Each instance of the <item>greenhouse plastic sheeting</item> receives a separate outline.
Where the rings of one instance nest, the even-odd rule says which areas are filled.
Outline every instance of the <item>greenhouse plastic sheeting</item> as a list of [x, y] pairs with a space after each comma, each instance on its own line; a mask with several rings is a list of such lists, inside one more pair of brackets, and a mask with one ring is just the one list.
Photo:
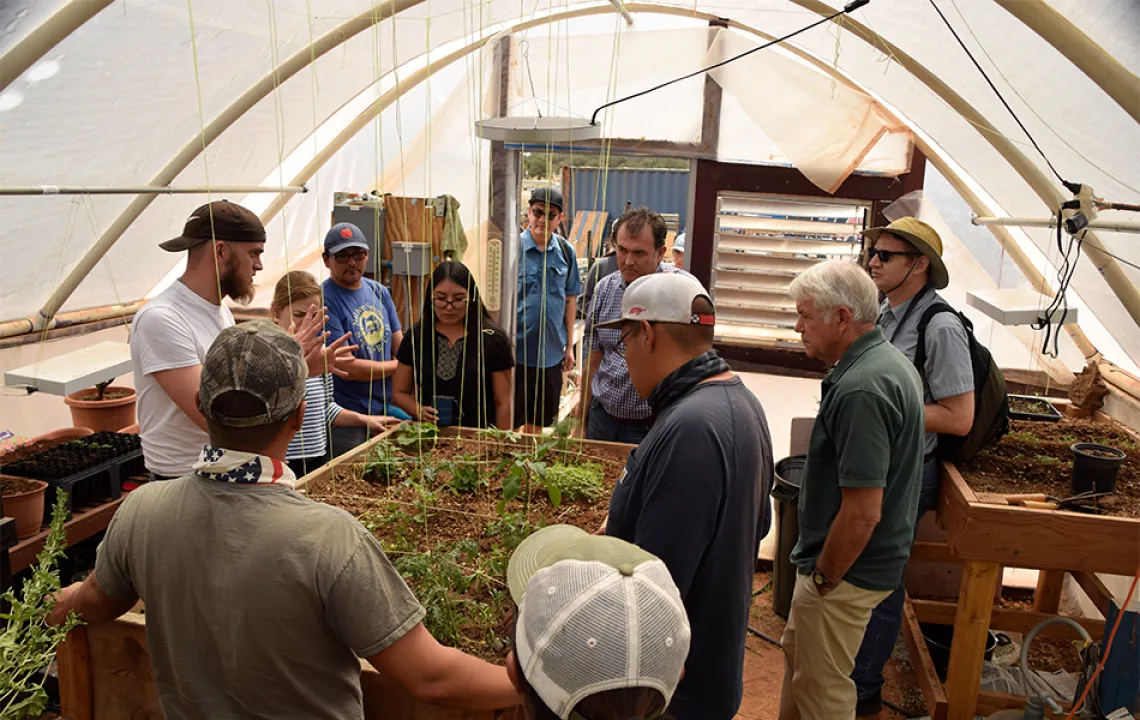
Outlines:
[[[346, 123], [387, 87], [393, 87], [426, 63], [514, 28], [529, 43], [525, 74], [515, 53], [510, 97], [521, 113], [534, 92], [560, 111], [588, 118], [598, 100], [640, 88], [635, 70], [648, 72], [645, 83], [698, 66], [707, 48], [709, 18], [724, 17], [778, 37], [819, 19], [811, 0], [668, 0], [634, 5], [634, 26], [620, 22], [608, 3], [403, 0], [394, 19], [388, 16], [397, 3], [354, 0], [235, 2], [228, 0], [117, 0], [64, 38], [0, 95], [0, 185], [146, 184], [210, 123], [289, 57], [309, 55], [308, 45], [362, 13], [382, 17], [288, 77], [256, 103], [173, 178], [173, 185], [286, 184]], [[418, 88], [412, 88], [331, 158], [312, 183], [322, 196], [294, 196], [271, 224], [271, 236], [289, 235], [289, 254], [312, 248], [333, 190], [379, 185], [418, 195], [452, 194], [462, 199], [465, 226], [476, 227], [489, 216], [485, 143], [474, 138], [473, 123], [488, 113], [489, 52], [485, 49], [457, 61]], [[1140, 125], [1076, 66], [999, 5], [988, 0], [938, 0], [939, 5], [1065, 179], [1091, 184], [1102, 198], [1140, 203]], [[997, 214], [1044, 217], [1052, 211], [975, 127], [908, 71], [882, 44], [868, 43], [834, 23], [802, 33], [789, 43], [832, 67], [930, 142]], [[0, 198], [5, 236], [0, 245], [0, 314], [10, 319], [34, 314], [72, 267], [132, 202], [131, 196]], [[922, 64], [1005, 135], [1064, 192], [931, 7], [912, 0], [874, 0], [852, 17]], [[189, 209], [204, 198], [180, 196], [156, 198], [64, 305], [68, 310], [142, 298], [171, 274], [179, 259], [159, 250], [156, 243], [177, 233]], [[600, 123], [615, 136], [691, 142], [699, 138], [700, 77], [600, 114]], [[1048, 0], [1050, 4], [1133, 74], [1140, 72], [1140, 7], [1130, 0]], [[1110, 360], [1140, 359], [1140, 331], [1088, 257], [1081, 257], [1072, 287], [1118, 346], [1102, 349]], [[0, 7], [0, 52], [10, 50], [64, 3], [15, 1]], [[770, 133], [722, 132], [719, 157], [794, 157]], [[1060, 262], [1049, 230], [1030, 230], [1016, 235], [1051, 263]], [[1110, 251], [1140, 264], [1135, 234], [1099, 233]], [[593, 15], [543, 26], [552, 15], [582, 11]], [[449, 112], [441, 112], [457, 87], [467, 88]], [[725, 98], [731, 113], [746, 112], [736, 98]], [[1052, 282], [1057, 269], [1043, 261], [1041, 270]], [[403, 165], [398, 167], [392, 147], [406, 149]], [[751, 44], [763, 38], [732, 30]], [[756, 93], [764, 93], [765, 77], [756, 77]], [[410, 145], [422, 136], [422, 153]], [[386, 148], [380, 169], [378, 146]]]

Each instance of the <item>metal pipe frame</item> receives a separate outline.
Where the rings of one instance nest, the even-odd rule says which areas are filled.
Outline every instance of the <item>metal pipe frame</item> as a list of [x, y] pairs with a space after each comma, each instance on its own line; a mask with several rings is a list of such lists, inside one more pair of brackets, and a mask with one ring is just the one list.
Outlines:
[[[1057, 228], [1057, 220], [1056, 216], [1044, 218], [1004, 217], [979, 216], [972, 218], [973, 225], [994, 225], [1020, 227], [1049, 228]], [[1087, 228], [1132, 233], [1140, 233], [1140, 222], [1134, 221], [1122, 221], [1098, 219], [1089, 222]]]
[[20, 186], [0, 187], [0, 196], [47, 196], [70, 195], [166, 195], [222, 193], [305, 193], [309, 190], [304, 186], [284, 186], [278, 187], [256, 186], [84, 186], [63, 186], [46, 185], [42, 186]]
[[69, 35], [111, 4], [115, 0], [71, 0], [45, 21], [35, 28], [24, 38], [0, 57], [0, 93]]

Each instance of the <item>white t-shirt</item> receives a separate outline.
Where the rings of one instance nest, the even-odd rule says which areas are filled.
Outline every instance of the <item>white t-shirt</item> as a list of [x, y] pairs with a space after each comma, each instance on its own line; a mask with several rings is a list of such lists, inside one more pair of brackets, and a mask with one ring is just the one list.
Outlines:
[[147, 469], [153, 473], [166, 476], [179, 476], [190, 472], [209, 437], [186, 415], [154, 379], [153, 372], [203, 365], [207, 351], [222, 330], [235, 324], [232, 314], [225, 305], [214, 305], [192, 291], [180, 281], [176, 282], [145, 305], [136, 315], [132, 324], [130, 341], [141, 439]]

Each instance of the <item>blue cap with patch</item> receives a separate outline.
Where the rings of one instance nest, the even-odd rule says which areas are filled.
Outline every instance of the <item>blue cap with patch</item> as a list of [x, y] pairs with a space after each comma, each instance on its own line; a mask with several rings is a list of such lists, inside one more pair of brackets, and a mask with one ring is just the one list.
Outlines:
[[366, 250], [370, 249], [368, 241], [361, 230], [354, 224], [344, 222], [334, 225], [326, 234], [324, 242], [324, 252], [333, 255], [350, 248], [360, 248]]

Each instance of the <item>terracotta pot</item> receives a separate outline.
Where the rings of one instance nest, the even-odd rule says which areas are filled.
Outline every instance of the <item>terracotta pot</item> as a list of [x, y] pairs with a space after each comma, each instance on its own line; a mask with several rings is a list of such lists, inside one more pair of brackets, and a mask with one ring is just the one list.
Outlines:
[[83, 427], [68, 427], [55, 430], [32, 438], [17, 445], [12, 446], [0, 451], [0, 464], [7, 455], [20, 449], [40, 442], [55, 441], [64, 441], [89, 436], [95, 432], [89, 428]]
[[89, 428], [95, 431], [116, 431], [135, 423], [136, 395], [134, 389], [121, 386], [108, 386], [107, 392], [124, 392], [129, 394], [121, 398], [99, 400], [89, 399], [80, 399], [91, 394], [93, 389], [89, 388], [67, 396], [63, 399], [71, 410], [72, 419], [76, 426]]
[[44, 519], [45, 499], [45, 491], [49, 487], [48, 483], [37, 480], [29, 480], [25, 482], [33, 483], [37, 486], [34, 490], [18, 493], [9, 494], [5, 493], [2, 498], [4, 515], [15, 519], [17, 538], [23, 540], [34, 535], [39, 531]]

